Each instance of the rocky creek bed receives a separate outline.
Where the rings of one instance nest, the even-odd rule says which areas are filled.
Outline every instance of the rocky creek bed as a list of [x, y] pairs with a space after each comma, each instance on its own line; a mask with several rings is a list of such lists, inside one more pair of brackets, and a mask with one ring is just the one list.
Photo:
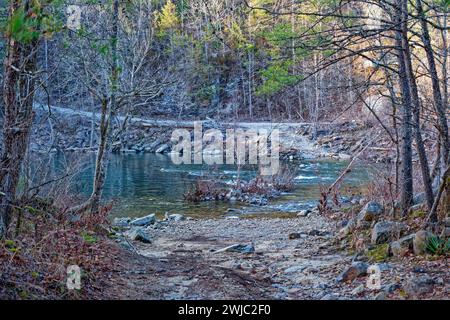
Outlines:
[[[141, 230], [146, 239], [126, 240], [121, 235], [117, 240], [124, 246], [123, 267], [112, 280], [118, 285], [111, 287], [111, 297], [126, 299], [323, 299], [394, 299], [419, 298], [447, 299], [450, 291], [448, 265], [446, 260], [419, 259], [412, 256], [376, 264], [381, 269], [381, 290], [367, 289], [367, 267], [373, 263], [362, 259], [358, 260], [335, 241], [339, 224], [314, 212], [304, 217], [282, 219], [278, 218], [186, 219], [182, 216], [171, 216], [163, 221], [146, 221], [146, 227], [131, 227], [131, 230]], [[120, 228], [125, 233], [130, 232], [130, 227]]]

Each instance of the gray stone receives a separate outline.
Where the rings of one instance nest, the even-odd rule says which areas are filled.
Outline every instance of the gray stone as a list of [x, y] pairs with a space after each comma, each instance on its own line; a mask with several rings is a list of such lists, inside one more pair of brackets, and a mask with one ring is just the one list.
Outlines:
[[387, 284], [383, 286], [382, 285], [382, 290], [387, 293], [393, 293], [393, 292], [401, 287], [399, 283], [389, 283], [391, 284]]
[[240, 219], [239, 216], [226, 216], [225, 219], [230, 220], [236, 220]]
[[415, 236], [415, 234], [411, 234], [391, 243], [389, 249], [390, 252], [393, 256], [398, 257], [402, 257], [404, 256], [413, 249], [413, 240]]
[[156, 222], [156, 219], [155, 214], [151, 214], [140, 218], [138, 218], [132, 221], [131, 222], [130, 224], [134, 226], [147, 226]]
[[164, 153], [169, 151], [170, 147], [168, 144], [163, 144], [157, 148], [155, 152], [158, 153]]
[[186, 217], [184, 215], [180, 214], [169, 214], [171, 215], [166, 214], [166, 217], [165, 215], [166, 220], [170, 221], [179, 222], [177, 221], [182, 221], [186, 220]]
[[147, 233], [141, 228], [133, 228], [133, 229], [129, 231], [126, 235], [132, 240], [136, 241], [140, 241], [144, 243], [151, 243], [151, 240]]
[[292, 266], [284, 270], [285, 273], [298, 273], [303, 271], [306, 267], [301, 265], [297, 265], [299, 266]]
[[114, 218], [112, 225], [117, 227], [124, 228], [128, 227], [130, 223], [131, 219], [129, 218]]
[[351, 266], [346, 269], [337, 279], [338, 282], [345, 282], [352, 281], [357, 278], [361, 276], [367, 275], [367, 269], [369, 265], [367, 263], [361, 262], [353, 262]]
[[435, 283], [433, 279], [429, 275], [423, 274], [425, 275], [416, 276], [409, 278], [403, 287], [403, 288], [408, 295], [412, 297], [418, 297], [423, 294], [427, 293], [431, 293], [433, 291], [434, 283]]
[[434, 235], [430, 232], [425, 230], [421, 230], [416, 233], [414, 238], [413, 241], [413, 246], [414, 254], [417, 255], [424, 255], [426, 252], [427, 243], [430, 237]]
[[423, 193], [420, 193], [413, 197], [413, 205], [417, 205], [425, 202], [426, 200], [426, 196], [425, 192], [421, 192]]
[[313, 212], [309, 209], [306, 210], [302, 210], [297, 213], [297, 217], [306, 217]]
[[290, 240], [298, 239], [301, 238], [301, 234], [299, 233], [290, 233], [288, 237], [289, 237]]
[[349, 220], [346, 226], [341, 229], [340, 230], [338, 233], [338, 237], [339, 239], [343, 239], [353, 232], [355, 230], [356, 226], [356, 222], [354, 219], [350, 219], [352, 220]]
[[213, 253], [228, 252], [248, 253], [254, 253], [255, 251], [254, 245], [250, 244], [245, 245], [241, 244], [235, 244], [218, 250]]
[[407, 227], [404, 223], [389, 221], [382, 221], [377, 223], [376, 223], [372, 230], [371, 236], [371, 240], [372, 244], [380, 244], [392, 241], [396, 238], [401, 236], [404, 231], [406, 231]]
[[363, 208], [358, 215], [357, 219], [358, 225], [363, 222], [370, 222], [376, 220], [378, 220], [381, 215], [382, 215], [384, 211], [384, 207], [379, 203], [375, 201], [369, 201]]

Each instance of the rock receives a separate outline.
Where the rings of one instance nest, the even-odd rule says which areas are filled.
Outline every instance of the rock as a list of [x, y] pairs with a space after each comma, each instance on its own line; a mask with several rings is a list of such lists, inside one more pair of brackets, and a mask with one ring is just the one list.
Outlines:
[[369, 201], [363, 208], [358, 215], [357, 220], [358, 225], [362, 225], [360, 224], [364, 222], [369, 222], [378, 220], [381, 215], [382, 215], [384, 211], [384, 207], [379, 203], [375, 201]]
[[226, 216], [225, 219], [230, 220], [239, 220], [240, 219], [239, 216]]
[[423, 274], [425, 275], [410, 277], [412, 278], [408, 279], [403, 288], [408, 295], [412, 297], [417, 297], [423, 294], [427, 293], [431, 293], [433, 290], [434, 284], [434, 280], [429, 275]]
[[392, 293], [396, 290], [401, 288], [400, 284], [398, 283], [392, 283], [382, 286], [382, 290], [387, 294]]
[[114, 218], [112, 225], [117, 227], [124, 228], [128, 227], [130, 223], [131, 219], [129, 218]]
[[166, 214], [165, 217], [166, 220], [170, 221], [179, 222], [177, 221], [182, 221], [186, 220], [186, 217], [184, 215], [180, 214], [169, 214], [171, 215]]
[[402, 257], [406, 255], [409, 251], [413, 250], [413, 240], [415, 236], [415, 234], [411, 234], [391, 243], [389, 247], [389, 251], [393, 256], [398, 257]]
[[151, 240], [149, 236], [145, 232], [142, 228], [133, 228], [133, 229], [129, 231], [126, 235], [132, 240], [136, 241], [140, 241], [144, 243], [151, 243]]
[[306, 217], [313, 212], [309, 209], [306, 210], [302, 210], [297, 213], [297, 217]]
[[353, 219], [352, 219], [348, 221], [347, 225], [338, 232], [338, 238], [342, 240], [354, 231], [356, 227], [356, 221]]
[[391, 241], [396, 237], [400, 237], [402, 233], [408, 228], [404, 223], [389, 221], [382, 221], [377, 223], [376, 223], [372, 230], [371, 236], [371, 240], [372, 244], [380, 244], [385, 243]]
[[427, 243], [429, 238], [433, 236], [434, 235], [430, 232], [425, 230], [421, 230], [416, 233], [414, 238], [413, 241], [413, 246], [414, 254], [417, 255], [424, 255], [426, 252]]
[[364, 292], [365, 288], [366, 287], [362, 284], [360, 285], [351, 291], [351, 294], [354, 295], [358, 295]]
[[255, 249], [253, 245], [251, 244], [244, 245], [242, 244], [235, 244], [230, 246], [214, 251], [216, 252], [213, 253], [228, 252], [248, 253], [252, 253], [255, 252]]
[[135, 251], [135, 249], [128, 241], [124, 240], [123, 240], [119, 242], [119, 245], [123, 248], [130, 251]]
[[418, 211], [421, 211], [423, 208], [423, 204], [421, 203], [414, 205], [411, 207], [410, 206], [409, 213], [410, 215]]
[[131, 222], [130, 224], [134, 226], [147, 226], [156, 222], [156, 219], [155, 214], [151, 214], [140, 218], [138, 218], [132, 221]]
[[170, 147], [168, 144], [163, 144], [161, 145], [157, 148], [155, 152], [158, 153], [164, 153], [169, 151]]
[[420, 193], [413, 197], [413, 205], [416, 205], [424, 203], [426, 200], [426, 196], [425, 192], [421, 192], [423, 193]]
[[346, 269], [337, 279], [338, 282], [343, 282], [352, 281], [357, 278], [361, 276], [363, 276], [367, 274], [367, 269], [369, 265], [367, 263], [361, 262], [353, 262], [351, 266]]
[[289, 237], [290, 240], [297, 239], [301, 238], [301, 234], [299, 233], [291, 233], [290, 232]]
[[306, 267], [301, 265], [297, 265], [299, 266], [292, 266], [284, 270], [285, 273], [298, 273], [303, 271]]

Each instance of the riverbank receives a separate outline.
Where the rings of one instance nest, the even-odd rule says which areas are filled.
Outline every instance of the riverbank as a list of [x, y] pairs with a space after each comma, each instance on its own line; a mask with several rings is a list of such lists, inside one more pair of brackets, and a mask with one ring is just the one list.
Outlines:
[[[152, 243], [147, 244], [137, 241], [131, 242], [136, 252], [128, 251], [122, 256], [124, 268], [112, 278], [121, 283], [110, 287], [112, 298], [131, 299], [341, 299], [398, 299], [419, 298], [447, 299], [450, 288], [448, 266], [443, 261], [409, 258], [401, 260], [391, 260], [377, 264], [381, 269], [381, 289], [371, 290], [366, 285], [368, 275], [352, 270], [354, 255], [349, 254], [334, 241], [339, 223], [315, 214], [305, 217], [286, 219], [212, 219], [173, 221], [151, 229], [148, 233]], [[358, 263], [372, 264], [358, 259]]]
[[[204, 130], [214, 128], [222, 130], [237, 128], [245, 130], [252, 129], [280, 130], [280, 156], [284, 159], [332, 159], [349, 160], [353, 155], [365, 147], [364, 157], [372, 162], [392, 162], [394, 150], [391, 142], [377, 125], [361, 121], [349, 120], [330, 123], [319, 123], [315, 125], [313, 123], [277, 122], [217, 122], [213, 120], [201, 121]], [[48, 117], [48, 108], [38, 106], [34, 109], [36, 113], [35, 122], [30, 148], [40, 152], [57, 151], [86, 152], [95, 151], [98, 141], [98, 114], [66, 108], [51, 107], [52, 113], [57, 113], [58, 117]], [[113, 144], [113, 151], [117, 153], [169, 153], [172, 147], [171, 136], [174, 128], [193, 128], [194, 121], [182, 121], [178, 119], [151, 119], [132, 117], [118, 116], [112, 121], [117, 131], [126, 119], [127, 124]], [[378, 135], [377, 141], [371, 140]]]

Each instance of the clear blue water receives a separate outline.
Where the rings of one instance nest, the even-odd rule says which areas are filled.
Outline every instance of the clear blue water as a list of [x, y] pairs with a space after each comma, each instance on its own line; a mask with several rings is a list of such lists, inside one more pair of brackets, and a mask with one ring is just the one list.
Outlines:
[[[113, 215], [134, 217], [152, 213], [162, 214], [167, 213], [182, 213], [190, 216], [201, 217], [221, 216], [230, 208], [244, 209], [248, 213], [261, 213], [269, 214], [283, 212], [294, 212], [314, 206], [320, 195], [321, 186], [326, 186], [333, 182], [348, 163], [337, 161], [307, 161], [287, 163], [291, 170], [295, 170], [295, 190], [269, 202], [268, 206], [253, 206], [243, 203], [215, 202], [189, 203], [183, 199], [183, 194], [191, 188], [200, 177], [208, 177], [215, 176], [225, 180], [232, 180], [236, 178], [249, 179], [256, 176], [257, 171], [255, 166], [245, 166], [239, 169], [235, 166], [225, 165], [213, 168], [206, 165], [174, 165], [169, 156], [156, 154], [114, 154], [110, 158], [103, 197], [107, 201], [114, 200]], [[92, 154], [88, 159], [87, 164], [74, 180], [78, 182], [74, 190], [81, 193], [87, 197], [91, 191], [94, 159]], [[368, 171], [363, 167], [356, 167], [346, 177], [344, 187], [354, 189], [364, 185], [368, 178]]]

